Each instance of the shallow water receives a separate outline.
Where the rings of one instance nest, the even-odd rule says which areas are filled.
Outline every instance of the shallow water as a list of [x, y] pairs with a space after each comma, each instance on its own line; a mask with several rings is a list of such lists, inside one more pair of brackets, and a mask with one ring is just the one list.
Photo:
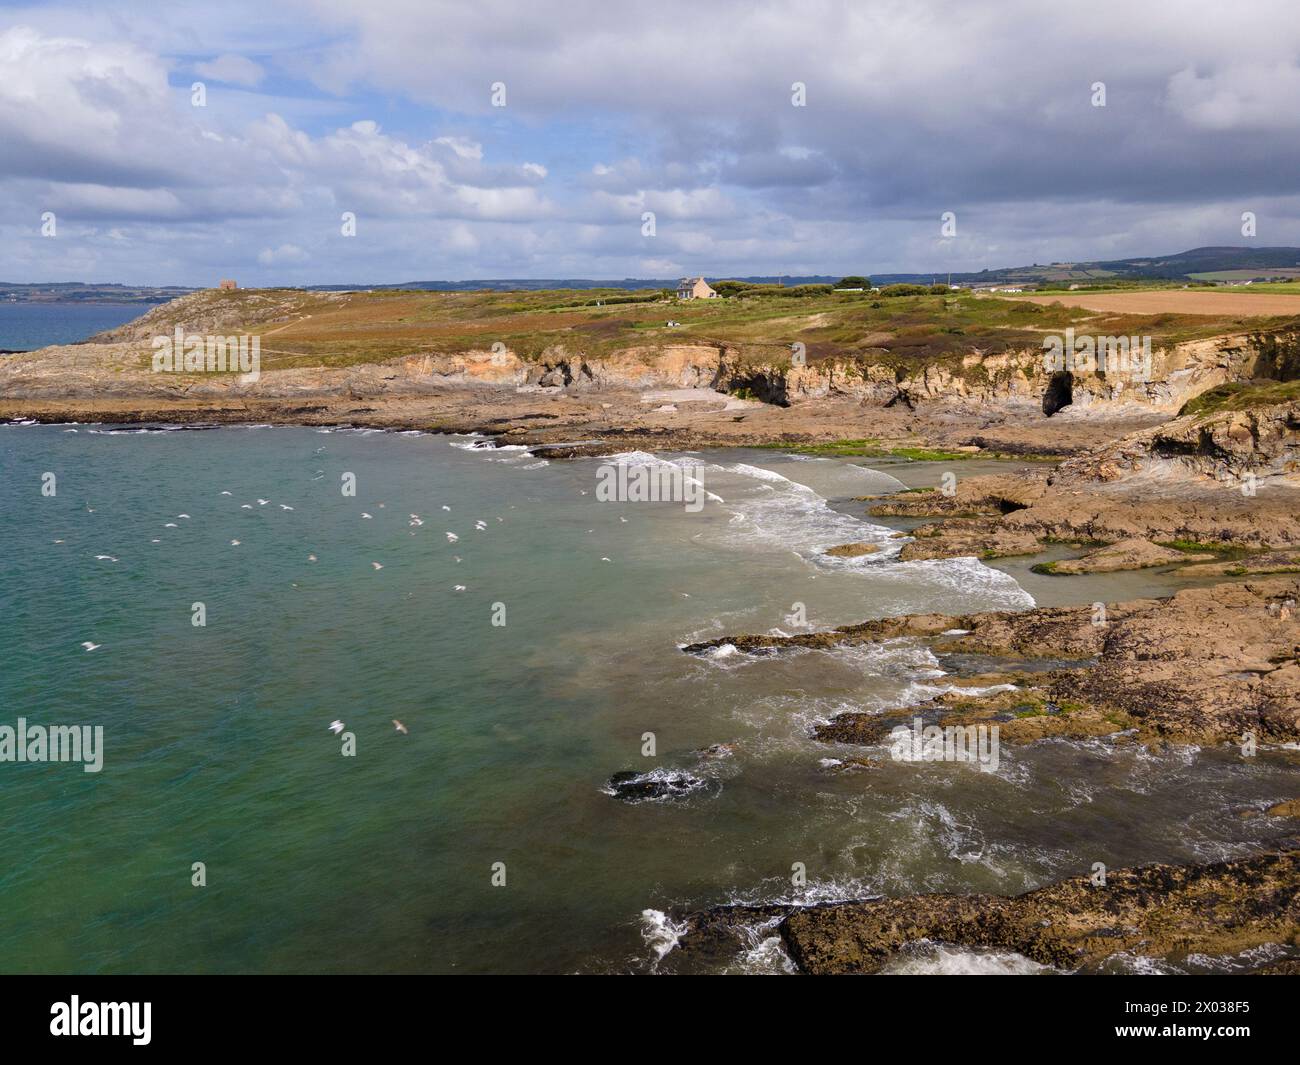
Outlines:
[[[680, 504], [599, 502], [597, 460], [554, 462], [420, 434], [256, 428], [138, 434], [83, 427], [0, 427], [0, 523], [8, 550], [0, 581], [0, 721], [104, 725], [105, 767], [0, 763], [4, 816], [0, 854], [0, 968], [5, 971], [382, 972], [677, 971], [690, 963], [672, 949], [672, 915], [717, 903], [835, 898], [926, 890], [1016, 892], [1105, 863], [1208, 859], [1246, 853], [1287, 831], [1279, 819], [1237, 815], [1295, 795], [1294, 754], [1184, 749], [1161, 755], [1099, 743], [1050, 742], [1003, 752], [996, 774], [969, 765], [892, 763], [883, 751], [814, 743], [808, 726], [843, 710], [893, 706], [941, 691], [945, 678], [928, 650], [908, 643], [767, 657], [683, 655], [678, 645], [731, 633], [822, 628], [892, 613], [1028, 607], [1032, 600], [1009, 575], [968, 560], [897, 564], [889, 527], [867, 520], [850, 497], [889, 490], [894, 477], [859, 464], [747, 450], [664, 456], [696, 467], [711, 498], [697, 514]], [[679, 800], [628, 803], [606, 793], [611, 773], [656, 770], [692, 774], [702, 785]], [[786, 971], [779, 945], [759, 928], [752, 948], [726, 965], [736, 971]], [[1014, 959], [962, 959], [938, 950], [899, 961], [915, 967], [1019, 965]], [[824, 547], [867, 539], [883, 550], [859, 560], [825, 559]], [[337, 718], [356, 739], [354, 758], [327, 726]], [[844, 771], [834, 760], [866, 755], [875, 765]], [[42, 472], [57, 474], [57, 495], [41, 496]], [[206, 863], [206, 887], [191, 886], [193, 862]], [[792, 863], [807, 866], [807, 887], [791, 885]], [[356, 474], [356, 497], [340, 493], [343, 474]], [[195, 602], [206, 606], [206, 627], [191, 625]], [[505, 863], [505, 886], [492, 886], [493, 863]]]

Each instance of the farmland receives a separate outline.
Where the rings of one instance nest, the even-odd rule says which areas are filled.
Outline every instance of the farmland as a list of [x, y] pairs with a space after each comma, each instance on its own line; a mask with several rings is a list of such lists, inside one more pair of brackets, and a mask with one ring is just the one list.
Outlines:
[[1088, 320], [1089, 327], [1109, 335], [1151, 335], [1157, 345], [1282, 324], [1300, 314], [1300, 296], [1167, 290], [1102, 294], [1068, 293], [1012, 298], [953, 293], [889, 297], [878, 293], [832, 293], [821, 287], [783, 291], [768, 288], [715, 300], [678, 301], [658, 294], [614, 289], [466, 293], [411, 291], [320, 293], [286, 289], [196, 292], [100, 338], [141, 342], [141, 359], [150, 338], [182, 325], [193, 331], [259, 335], [264, 368], [346, 367], [411, 354], [451, 354], [493, 350], [496, 343], [529, 362], [562, 353], [597, 358], [628, 349], [660, 350], [677, 345], [713, 345], [770, 361], [788, 358], [793, 344], [803, 344], [808, 361], [863, 358], [904, 368], [954, 361], [973, 351], [988, 354], [1040, 346], [1043, 335]]

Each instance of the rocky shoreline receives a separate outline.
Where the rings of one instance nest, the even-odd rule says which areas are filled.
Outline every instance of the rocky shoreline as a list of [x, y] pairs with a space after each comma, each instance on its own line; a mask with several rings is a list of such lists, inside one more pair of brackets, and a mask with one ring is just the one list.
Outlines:
[[[1026, 742], [1049, 736], [1083, 737], [1127, 733], [1144, 742], [1241, 743], [1248, 733], [1259, 743], [1298, 743], [1300, 736], [1300, 577], [1277, 577], [1182, 590], [1169, 598], [1114, 603], [960, 615], [911, 615], [881, 619], [822, 632], [786, 636], [729, 635], [682, 648], [697, 655], [728, 645], [747, 655], [908, 639], [924, 641], [941, 661], [950, 656], [997, 661], [997, 671], [966, 672], [965, 682], [987, 694], [954, 690], [918, 707], [910, 705], [880, 714], [844, 713], [818, 729], [818, 739], [875, 746], [894, 726], [919, 714], [943, 726], [997, 722], [1004, 742]], [[1056, 668], [1030, 668], [1045, 660]]]
[[[558, 458], [623, 452], [773, 446], [834, 455], [927, 455], [949, 465], [941, 484], [862, 501], [869, 516], [902, 519], [900, 560], [1030, 557], [1065, 544], [1078, 556], [1038, 564], [1038, 571], [1068, 581], [1080, 574], [1171, 567], [1224, 582], [1160, 598], [1010, 612], [878, 618], [820, 633], [730, 635], [683, 648], [701, 655], [727, 645], [752, 656], [904, 639], [924, 642], [949, 670], [952, 689], [923, 704], [868, 714], [851, 710], [815, 727], [817, 740], [859, 750], [842, 762], [867, 769], [896, 724], [997, 725], [1003, 743], [1104, 736], [1114, 743], [1300, 744], [1300, 400], [1177, 412], [1203, 390], [1248, 379], [1259, 360], [1245, 337], [1236, 335], [1173, 346], [1157, 355], [1157, 379], [1139, 390], [1101, 375], [1078, 376], [1072, 405], [1050, 410], [1035, 351], [969, 355], [945, 367], [758, 366], [727, 347], [686, 344], [589, 360], [560, 352], [532, 362], [479, 350], [452, 356], [420, 354], [342, 368], [272, 369], [253, 387], [147, 373], [147, 336], [166, 325], [229, 333], [245, 324], [247, 307], [202, 298], [182, 300], [93, 343], [6, 356], [0, 364], [0, 419], [138, 425], [337, 425], [480, 435]], [[1060, 970], [1091, 971], [1118, 952], [1150, 957], [1239, 951], [1270, 942], [1300, 949], [1300, 852], [1285, 849], [1227, 862], [1112, 871], [1102, 887], [1081, 876], [1019, 895], [923, 895], [812, 906], [729, 907], [690, 915], [680, 950], [719, 950], [756, 921], [773, 926], [800, 972], [873, 972], [919, 940], [1012, 952]], [[609, 793], [628, 802], [657, 801], [698, 790], [690, 774], [651, 779], [621, 772], [610, 779]], [[962, 460], [992, 455], [1053, 459], [1011, 474], [964, 476]], [[879, 545], [849, 542], [826, 552], [847, 559], [874, 554]]]
[[926, 894], [804, 906], [730, 906], [686, 915], [678, 949], [686, 954], [724, 957], [744, 947], [748, 928], [759, 925], [772, 929], [799, 972], [806, 974], [873, 974], [917, 944], [931, 942], [980, 951], [1010, 952], [1062, 972], [1094, 972], [1115, 955], [1178, 960], [1193, 954], [1225, 956], [1271, 944], [1290, 951], [1294, 957], [1258, 967], [1260, 972], [1291, 972], [1300, 954], [1300, 853], [1289, 840], [1284, 849], [1229, 861], [1197, 865], [1161, 865], [1093, 872], [1014, 896]]

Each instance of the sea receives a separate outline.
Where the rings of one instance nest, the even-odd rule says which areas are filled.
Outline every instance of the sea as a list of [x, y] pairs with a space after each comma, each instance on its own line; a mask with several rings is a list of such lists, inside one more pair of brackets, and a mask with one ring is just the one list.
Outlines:
[[[257, 426], [208, 428], [0, 425], [0, 725], [102, 727], [102, 765], [96, 773], [75, 762], [1, 762], [0, 971], [24, 973], [789, 973], [793, 968], [769, 922], [731, 956], [702, 958], [678, 947], [685, 913], [726, 903], [803, 903], [919, 892], [1018, 892], [1105, 866], [1226, 859], [1271, 845], [1288, 827], [1262, 811], [1294, 793], [1295, 754], [1055, 740], [1002, 749], [996, 772], [967, 763], [893, 761], [885, 751], [815, 742], [809, 730], [844, 710], [877, 711], [919, 703], [950, 687], [956, 666], [911, 640], [751, 657], [725, 645], [699, 656], [681, 647], [734, 634], [802, 632], [912, 611], [956, 613], [1167, 592], [1177, 578], [1159, 573], [1062, 579], [969, 559], [899, 562], [900, 523], [868, 517], [860, 497], [938, 482], [947, 464], [826, 458], [744, 448], [553, 461], [475, 437], [353, 429]], [[675, 466], [701, 486], [700, 503], [608, 501], [599, 490], [612, 463], [631, 471]], [[890, 966], [896, 972], [1050, 972], [1024, 958], [922, 943]], [[1115, 958], [1117, 971], [1236, 971], [1261, 961], [1254, 955], [1161, 962]], [[622, 772], [639, 782], [688, 780], [678, 791], [620, 791], [610, 779]], [[871, 542], [877, 552], [846, 560], [826, 556], [828, 546]]]
[[18, 302], [0, 301], [0, 351], [28, 351], [51, 345], [74, 343], [131, 321], [152, 309], [152, 305], [76, 302]]

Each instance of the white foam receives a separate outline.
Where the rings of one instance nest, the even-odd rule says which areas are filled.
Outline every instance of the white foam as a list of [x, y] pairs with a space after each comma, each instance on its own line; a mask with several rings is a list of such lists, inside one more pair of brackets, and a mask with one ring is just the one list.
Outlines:
[[653, 954], [655, 965], [676, 947], [687, 930], [686, 922], [675, 922], [662, 911], [648, 908], [642, 911], [640, 916], [642, 938]]
[[985, 950], [980, 951], [923, 940], [911, 944], [879, 970], [880, 975], [1030, 975], [1059, 973], [1056, 969], [1036, 962], [1018, 953]]

